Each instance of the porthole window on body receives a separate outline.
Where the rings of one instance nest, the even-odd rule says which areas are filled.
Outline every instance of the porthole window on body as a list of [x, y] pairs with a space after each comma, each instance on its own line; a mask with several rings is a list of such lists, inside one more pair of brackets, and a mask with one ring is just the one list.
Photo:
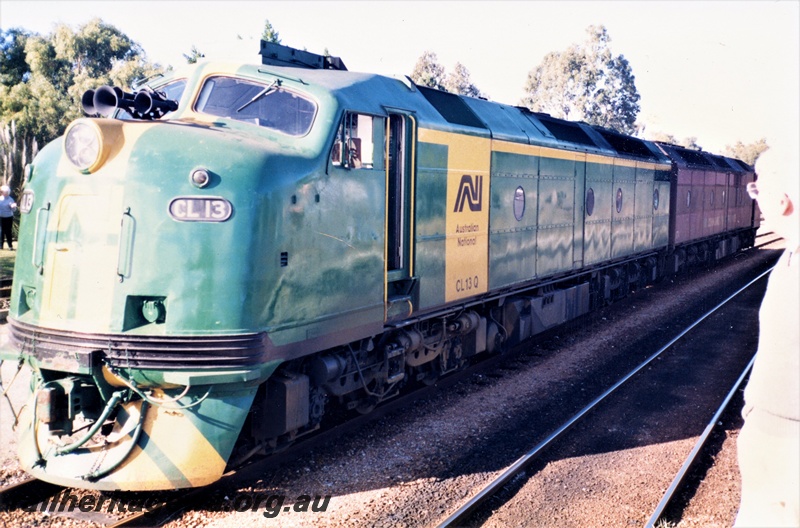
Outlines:
[[621, 188], [618, 188], [616, 194], [616, 212], [621, 213], [623, 202], [623, 192]]
[[595, 201], [594, 192], [592, 188], [588, 188], [586, 195], [586, 205], [585, 203], [587, 217], [593, 214], [594, 205]]
[[517, 221], [521, 221], [524, 215], [525, 209], [525, 193], [523, 187], [520, 186], [515, 190], [513, 206], [514, 215]]
[[659, 191], [658, 189], [654, 189], [653, 194], [653, 206], [654, 210], [658, 210], [659, 202]]

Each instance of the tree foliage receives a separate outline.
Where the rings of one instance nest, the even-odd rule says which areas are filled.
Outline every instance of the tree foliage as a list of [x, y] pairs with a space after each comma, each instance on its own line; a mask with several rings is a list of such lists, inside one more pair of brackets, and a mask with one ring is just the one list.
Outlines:
[[[82, 115], [80, 100], [84, 91], [103, 85], [115, 85], [126, 89], [135, 81], [163, 72], [163, 68], [148, 61], [141, 47], [116, 28], [96, 18], [74, 30], [65, 24], [58, 25], [50, 35], [32, 34], [20, 29], [3, 30], [0, 40], [0, 126], [4, 131], [4, 138], [13, 136], [14, 141], [4, 141], [4, 148], [24, 149], [31, 153], [36, 143], [44, 144], [62, 134], [68, 123]], [[13, 174], [7, 174], [9, 164], [3, 164], [0, 168], [3, 172], [2, 177], [8, 180], [17, 175], [16, 163]]]
[[757, 141], [749, 144], [744, 144], [740, 141], [738, 141], [733, 145], [726, 145], [725, 151], [725, 155], [738, 159], [753, 166], [760, 155], [767, 151], [770, 148], [767, 143], [766, 138], [762, 138]]
[[453, 72], [447, 75], [444, 85], [446, 90], [452, 93], [473, 97], [484, 97], [481, 91], [473, 84], [469, 70], [458, 61], [455, 65]]
[[472, 81], [469, 70], [461, 63], [457, 62], [452, 72], [447, 74], [445, 68], [441, 64], [435, 52], [425, 51], [419, 58], [410, 77], [417, 85], [424, 86], [456, 94], [474, 97], [486, 97]]
[[418, 85], [424, 86], [440, 90], [446, 90], [445, 85], [445, 69], [439, 62], [436, 52], [426, 51], [418, 58], [410, 78]]
[[30, 73], [25, 54], [25, 44], [30, 33], [20, 28], [12, 28], [12, 29], [0, 31], [0, 84], [7, 85], [13, 85], [24, 81]]
[[117, 63], [132, 60], [144, 54], [140, 46], [113, 26], [103, 23], [100, 19], [96, 18], [83, 25], [76, 33], [68, 26], [62, 24], [57, 27], [52, 41], [58, 59], [66, 62], [76, 77], [81, 76], [92, 78], [101, 78], [109, 72]]
[[200, 59], [206, 56], [201, 52], [199, 50], [194, 44], [188, 54], [182, 54], [186, 60], [188, 64], [196, 64]]
[[268, 19], [266, 19], [264, 29], [261, 37], [264, 41], [277, 44], [281, 44], [281, 41], [279, 33], [272, 25]]
[[533, 111], [549, 113], [555, 117], [579, 121], [613, 129], [626, 134], [633, 134], [636, 130], [634, 124], [640, 109], [639, 103], [640, 97], [635, 85], [635, 79], [630, 65], [623, 55], [614, 55], [609, 45], [611, 39], [603, 25], [587, 27], [588, 39], [582, 43], [573, 45], [563, 52], [550, 52], [541, 63], [530, 72], [524, 88], [526, 94], [520, 103]]
[[653, 133], [642, 134], [647, 140], [668, 143], [686, 148], [692, 150], [700, 151], [704, 149], [697, 143], [697, 137], [692, 136], [681, 139], [677, 139], [674, 135], [661, 132], [655, 132]]

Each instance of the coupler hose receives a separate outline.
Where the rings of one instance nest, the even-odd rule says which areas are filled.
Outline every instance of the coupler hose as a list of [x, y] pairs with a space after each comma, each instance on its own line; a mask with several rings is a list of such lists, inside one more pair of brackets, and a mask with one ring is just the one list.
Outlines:
[[126, 452], [110, 465], [103, 469], [98, 468], [98, 469], [82, 476], [80, 478], [91, 482], [98, 480], [104, 477], [115, 470], [125, 461], [136, 446], [141, 435], [144, 423], [148, 405], [147, 401], [142, 401], [140, 412], [139, 422], [131, 435], [130, 447]]
[[125, 391], [118, 391], [113, 393], [101, 414], [84, 436], [77, 441], [69, 445], [60, 447], [55, 450], [55, 456], [68, 454], [81, 447], [93, 437], [102, 426], [111, 413], [123, 398]]

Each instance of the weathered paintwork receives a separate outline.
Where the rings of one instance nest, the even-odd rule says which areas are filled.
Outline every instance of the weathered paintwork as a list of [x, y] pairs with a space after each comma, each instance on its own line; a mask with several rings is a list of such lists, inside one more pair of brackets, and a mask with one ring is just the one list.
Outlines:
[[[418, 136], [420, 154], [429, 148], [440, 153], [446, 151], [446, 157], [431, 156], [434, 162], [445, 163], [443, 168], [426, 166], [419, 162], [417, 172], [417, 193], [431, 199], [432, 209], [418, 202], [416, 209], [419, 220], [417, 224], [417, 260], [424, 262], [426, 257], [436, 262], [428, 265], [424, 282], [442, 282], [444, 298], [430, 296], [431, 291], [422, 296], [420, 303], [423, 309], [429, 303], [438, 305], [470, 297], [488, 291], [489, 193], [491, 187], [490, 166], [490, 140], [478, 136], [460, 135], [421, 128]], [[425, 222], [426, 214], [439, 218], [438, 222]], [[430, 158], [420, 156], [419, 161]], [[443, 242], [444, 252], [439, 248]]]
[[[207, 485], [219, 479], [223, 474], [235, 442], [254, 397], [258, 384], [251, 384], [245, 386], [217, 385], [213, 387], [214, 395], [205, 397], [200, 403], [188, 409], [177, 408], [179, 404], [189, 405], [213, 389], [209, 386], [198, 387], [178, 401], [161, 406], [145, 405], [142, 400], [121, 405], [114, 422], [114, 435], [118, 439], [105, 445], [80, 448], [68, 454], [58, 455], [44, 430], [31, 416], [33, 406], [26, 406], [19, 422], [30, 425], [21, 429], [19, 437], [19, 458], [22, 469], [42, 480], [66, 486], [90, 487], [94, 489], [141, 491], [197, 487]], [[101, 473], [113, 469], [106, 477], [94, 479], [91, 475], [95, 472]], [[141, 421], [141, 431], [137, 438], [133, 433]], [[145, 416], [140, 415], [144, 406]]]

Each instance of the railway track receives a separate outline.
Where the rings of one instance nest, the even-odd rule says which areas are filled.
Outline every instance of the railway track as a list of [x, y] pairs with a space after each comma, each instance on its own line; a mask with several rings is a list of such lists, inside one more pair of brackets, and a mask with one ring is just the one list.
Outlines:
[[[280, 452], [279, 456], [263, 457], [239, 469], [226, 473], [221, 480], [207, 487], [175, 492], [164, 492], [164, 500], [157, 501], [157, 506], [136, 512], [110, 512], [105, 504], [102, 511], [83, 512], [78, 509], [66, 513], [59, 511], [62, 493], [86, 496], [87, 490], [75, 490], [51, 484], [29, 477], [19, 482], [0, 488], [0, 510], [30, 508], [37, 504], [36, 511], [69, 518], [109, 528], [148, 526], [160, 526], [184, 510], [203, 506], [207, 497], [219, 490], [247, 484], [262, 475], [298, 460], [311, 450], [328, 445], [362, 428], [366, 425], [407, 409], [416, 401], [423, 400], [449, 389], [471, 376], [480, 376], [508, 359], [504, 356], [496, 356], [439, 380], [436, 385], [425, 387], [387, 401], [368, 414], [352, 417], [342, 423], [310, 436]], [[123, 494], [128, 499], [136, 493]], [[98, 492], [89, 492], [99, 496]]]
[[740, 390], [744, 381], [751, 371], [755, 360], [755, 355], [740, 375], [718, 409], [709, 422], [690, 453], [679, 470], [646, 524], [646, 528], [656, 528], [665, 517], [665, 512], [675, 502], [683, 486], [687, 476], [698, 459], [701, 452], [705, 449], [713, 431], [722, 423], [720, 419], [724, 412], [728, 411], [736, 392]]
[[63, 488], [59, 486], [41, 481], [32, 477], [27, 476], [22, 479], [4, 486], [0, 490], [0, 510], [13, 507], [17, 504], [21, 503], [30, 504], [36, 504], [56, 494]]
[[[699, 318], [667, 343], [565, 422], [475, 493], [440, 523], [439, 527], [462, 526], [471, 526], [476, 524], [476, 518], [483, 520], [488, 516], [488, 512], [479, 513], [491, 500], [496, 501], [492, 508], [497, 508], [498, 495], [513, 481], [516, 488], [520, 484], [518, 480], [527, 478], [526, 471], [543, 452], [564, 438], [568, 432], [597, 408], [607, 402], [620, 389], [696, 328], [730, 302], [769, 274], [770, 269], [764, 272]], [[657, 519], [670, 500], [683, 477], [691, 463], [688, 459], [681, 470], [673, 483], [653, 516]], [[724, 409], [735, 389], [726, 398], [722, 408]], [[737, 382], [736, 387], [741, 383], [744, 373]], [[716, 413], [711, 423], [715, 423], [718, 417]], [[695, 454], [693, 449], [692, 460]]]
[[[493, 368], [498, 364], [508, 360], [508, 355], [503, 355], [492, 359], [464, 372], [440, 381], [437, 385], [388, 402], [366, 416], [358, 418], [330, 431], [308, 439], [282, 453], [278, 459], [263, 460], [228, 475], [216, 485], [182, 494], [177, 500], [167, 500], [163, 507], [146, 512], [137, 512], [111, 518], [81, 517], [77, 511], [71, 517], [83, 520], [91, 521], [100, 526], [148, 526], [159, 525], [176, 515], [180, 515], [180, 511], [191, 508], [202, 509], [205, 498], [216, 489], [226, 486], [230, 487], [255, 478], [301, 457], [310, 449], [332, 443], [338, 438], [348, 435], [352, 431], [356, 431], [366, 423], [405, 409], [417, 398], [424, 399], [437, 392], [447, 390], [469, 376], [475, 376]], [[64, 490], [57, 488], [51, 488], [50, 498]], [[4, 498], [0, 498], [0, 504], [10, 504]], [[1, 490], [0, 497], [5, 496], [5, 490]]]
[[769, 231], [765, 231], [763, 232], [759, 232], [756, 236], [755, 244], [752, 249], [760, 249], [774, 244], [783, 240], [783, 238], [773, 232]]

